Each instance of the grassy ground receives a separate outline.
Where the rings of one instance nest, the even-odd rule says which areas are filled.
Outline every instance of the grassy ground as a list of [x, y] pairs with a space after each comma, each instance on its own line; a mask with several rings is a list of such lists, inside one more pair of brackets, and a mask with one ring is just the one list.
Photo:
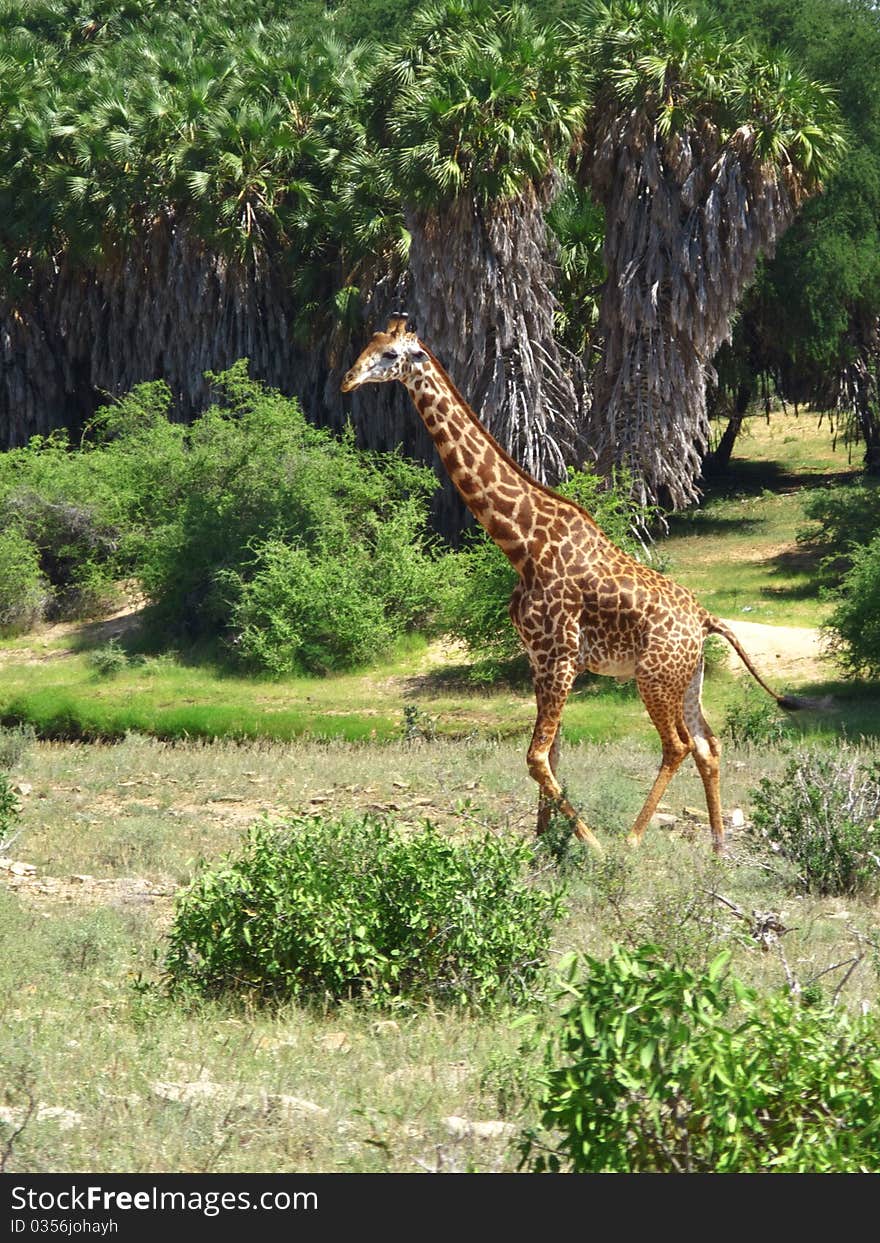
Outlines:
[[[0, 642], [0, 721], [30, 721], [44, 737], [117, 739], [134, 730], [169, 739], [227, 736], [284, 740], [302, 736], [387, 742], [417, 728], [452, 737], [525, 735], [533, 720], [533, 698], [525, 676], [511, 685], [479, 690], [468, 682], [462, 654], [414, 640], [394, 652], [384, 664], [359, 674], [324, 678], [257, 681], [171, 654], [157, 658], [136, 657], [110, 675], [95, 668], [94, 655], [115, 638], [124, 645], [131, 617], [81, 628], [55, 627], [43, 633]], [[817, 626], [829, 608], [819, 597], [812, 574], [815, 552], [795, 539], [804, 522], [805, 491], [833, 477], [846, 478], [853, 466], [813, 415], [775, 414], [770, 421], [752, 419], [741, 435], [730, 483], [711, 484], [703, 507], [673, 520], [670, 533], [656, 549], [672, 575], [694, 590], [709, 609], [723, 616], [791, 626]], [[566, 714], [565, 730], [571, 739], [601, 741], [652, 731], [633, 689], [604, 680], [587, 681], [574, 693]], [[870, 692], [836, 685], [833, 692], [843, 709], [837, 720], [820, 723], [821, 728], [846, 728], [853, 737], [872, 729], [877, 706]], [[709, 715], [720, 722], [739, 693], [736, 682], [722, 674], [708, 690]], [[820, 683], [835, 678], [831, 666], [821, 671]]]
[[[536, 1118], [532, 1073], [540, 1052], [515, 1014], [471, 1015], [424, 1009], [390, 1014], [290, 1005], [260, 1012], [225, 1003], [175, 1004], [157, 987], [175, 890], [193, 875], [197, 860], [236, 848], [246, 827], [263, 815], [278, 821], [291, 811], [384, 813], [411, 833], [427, 818], [456, 836], [485, 828], [531, 834], [536, 800], [523, 753], [534, 708], [525, 683], [478, 691], [461, 676], [461, 655], [414, 645], [367, 674], [319, 680], [257, 683], [170, 658], [127, 664], [114, 675], [100, 675], [88, 656], [115, 633], [112, 622], [75, 633], [55, 631], [0, 644], [0, 712], [51, 725], [85, 723], [96, 735], [146, 729], [178, 741], [130, 734], [114, 745], [6, 739], [8, 768], [21, 796], [20, 836], [1, 851], [26, 868], [0, 863], [0, 939], [16, 950], [0, 957], [0, 1164], [7, 1171], [316, 1171], [513, 1170], [518, 1134]], [[602, 956], [612, 941], [655, 942], [694, 967], [708, 962], [723, 945], [733, 949], [733, 971], [760, 989], [816, 981], [832, 996], [854, 957], [864, 956], [842, 988], [841, 1002], [854, 1009], [877, 1005], [877, 954], [862, 951], [880, 939], [876, 901], [794, 897], [785, 870], [733, 831], [728, 859], [715, 861], [701, 823], [702, 787], [690, 763], [674, 778], [664, 809], [678, 818], [673, 829], [650, 828], [641, 852], [625, 852], [619, 845], [657, 770], [657, 740], [632, 689], [606, 680], [582, 687], [567, 710], [561, 776], [608, 848], [604, 863], [577, 848], [569, 878], [569, 913], [556, 932], [550, 966], [571, 948]], [[715, 488], [703, 510], [676, 521], [663, 547], [673, 573], [722, 615], [810, 626], [822, 621], [824, 606], [809, 589], [809, 554], [794, 544], [803, 517], [801, 485], [849, 467], [803, 418], [754, 423], [743, 447], [755, 464], [736, 472], [738, 490]], [[758, 781], [782, 774], [792, 740], [726, 748], [723, 769], [724, 808], [748, 810]], [[828, 739], [877, 737], [876, 689], [840, 685], [836, 710], [806, 717], [806, 728]], [[757, 710], [728, 670], [707, 683], [708, 714], [719, 726], [733, 705], [742, 716]], [[765, 949], [750, 932], [748, 914], [774, 911], [788, 930], [779, 945]], [[553, 1015], [549, 993], [534, 999], [539, 1026]], [[209, 741], [231, 727], [240, 740]], [[825, 668], [816, 686], [823, 691], [834, 674]]]
[[775, 624], [817, 626], [823, 622], [830, 608], [817, 594], [813, 573], [817, 554], [808, 543], [797, 543], [798, 532], [809, 527], [803, 504], [811, 489], [855, 477], [857, 472], [843, 448], [834, 449], [827, 423], [814, 415], [776, 412], [769, 421], [757, 416], [747, 420], [737, 444], [728, 477], [708, 482], [705, 504], [673, 519], [660, 551], [668, 557], [669, 573], [695, 592], [708, 609], [723, 617], [746, 615], [751, 620]]
[[[529, 1077], [540, 1056], [510, 1012], [484, 1016], [432, 1010], [388, 1014], [288, 1005], [260, 1012], [225, 1003], [173, 1004], [156, 987], [175, 886], [193, 873], [193, 859], [235, 847], [245, 826], [262, 813], [278, 819], [291, 810], [382, 810], [413, 831], [426, 816], [457, 836], [481, 826], [531, 833], [535, 794], [518, 745], [503, 741], [361, 744], [168, 744], [134, 737], [114, 747], [35, 743], [19, 758], [13, 775], [26, 791], [17, 855], [37, 870], [0, 886], [0, 937], [17, 952], [0, 957], [0, 1146], [8, 1171], [313, 1171], [512, 1170], [517, 1162], [517, 1136], [537, 1118]], [[675, 830], [652, 827], [640, 853], [623, 852], [619, 837], [644, 795], [656, 761], [653, 749], [630, 742], [568, 747], [562, 765], [571, 792], [601, 833], [609, 853], [601, 864], [577, 847], [580, 864], [569, 880], [569, 915], [558, 927], [550, 962], [573, 949], [602, 956], [612, 941], [654, 941], [694, 965], [706, 964], [724, 944], [733, 949], [735, 973], [761, 988], [783, 987], [787, 970], [804, 983], [853, 957], [860, 936], [877, 936], [878, 908], [868, 901], [794, 897], [786, 888], [784, 871], [754, 857], [735, 832], [727, 861], [710, 856], [707, 832], [681, 813]], [[749, 793], [761, 775], [779, 775], [785, 755], [776, 748], [728, 751], [724, 807], [749, 806]], [[786, 966], [775, 948], [766, 953], [720, 898], [749, 910], [775, 911], [790, 930], [783, 939]], [[844, 1002], [854, 1008], [876, 1001], [877, 977], [867, 958], [845, 984]], [[688, 765], [670, 790], [667, 806], [674, 814], [702, 801], [695, 769]], [[843, 978], [845, 965], [822, 977], [829, 994]], [[548, 1016], [553, 1006], [536, 998], [533, 1011]]]

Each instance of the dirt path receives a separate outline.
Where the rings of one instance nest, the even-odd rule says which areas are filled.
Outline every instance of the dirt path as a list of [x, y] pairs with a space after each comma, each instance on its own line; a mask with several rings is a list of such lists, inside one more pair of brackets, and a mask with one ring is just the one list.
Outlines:
[[[733, 630], [761, 673], [769, 678], [789, 679], [800, 682], [820, 680], [828, 675], [830, 662], [823, 652], [821, 633], [815, 628], [770, 625], [739, 619], [724, 618], [725, 623]], [[731, 653], [731, 668], [745, 671], [735, 653]]]

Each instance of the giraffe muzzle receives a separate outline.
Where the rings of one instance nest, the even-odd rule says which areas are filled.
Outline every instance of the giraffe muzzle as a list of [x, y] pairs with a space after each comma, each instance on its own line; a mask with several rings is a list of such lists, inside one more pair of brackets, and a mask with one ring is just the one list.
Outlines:
[[348, 371], [341, 381], [340, 389], [343, 393], [347, 393], [357, 387], [357, 379], [353, 369]]

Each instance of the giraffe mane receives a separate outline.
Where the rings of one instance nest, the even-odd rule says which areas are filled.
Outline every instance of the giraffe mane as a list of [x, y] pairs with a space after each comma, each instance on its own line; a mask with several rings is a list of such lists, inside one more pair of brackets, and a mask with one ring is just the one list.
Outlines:
[[476, 425], [502, 459], [511, 467], [516, 474], [538, 490], [564, 505], [575, 510], [585, 517], [594, 528], [601, 530], [592, 514], [580, 504], [562, 495], [533, 477], [509, 454], [480, 420], [436, 356], [421, 340], [417, 338], [420, 347], [429, 357], [448, 385], [454, 397], [466, 414]]

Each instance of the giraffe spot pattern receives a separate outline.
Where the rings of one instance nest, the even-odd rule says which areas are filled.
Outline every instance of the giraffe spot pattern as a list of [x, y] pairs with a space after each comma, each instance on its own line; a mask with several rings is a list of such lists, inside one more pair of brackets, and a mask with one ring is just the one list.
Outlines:
[[616, 547], [585, 511], [531, 479], [491, 439], [437, 362], [399, 316], [392, 319], [386, 333], [377, 333], [342, 382], [345, 392], [362, 384], [401, 380], [408, 389], [446, 469], [466, 504], [517, 569], [519, 578], [510, 603], [510, 615], [531, 662], [538, 712], [528, 755], [528, 769], [540, 786], [538, 828], [546, 827], [553, 806], [569, 818], [578, 837], [599, 844], [563, 793], [556, 774], [561, 713], [578, 674], [587, 670], [619, 677], [634, 677], [646, 709], [660, 736], [662, 756], [658, 775], [632, 827], [629, 840], [638, 841], [675, 770], [689, 753], [694, 756], [704, 785], [715, 849], [723, 847], [719, 776], [720, 744], [703, 716], [701, 702], [703, 641], [719, 624], [686, 589]]

